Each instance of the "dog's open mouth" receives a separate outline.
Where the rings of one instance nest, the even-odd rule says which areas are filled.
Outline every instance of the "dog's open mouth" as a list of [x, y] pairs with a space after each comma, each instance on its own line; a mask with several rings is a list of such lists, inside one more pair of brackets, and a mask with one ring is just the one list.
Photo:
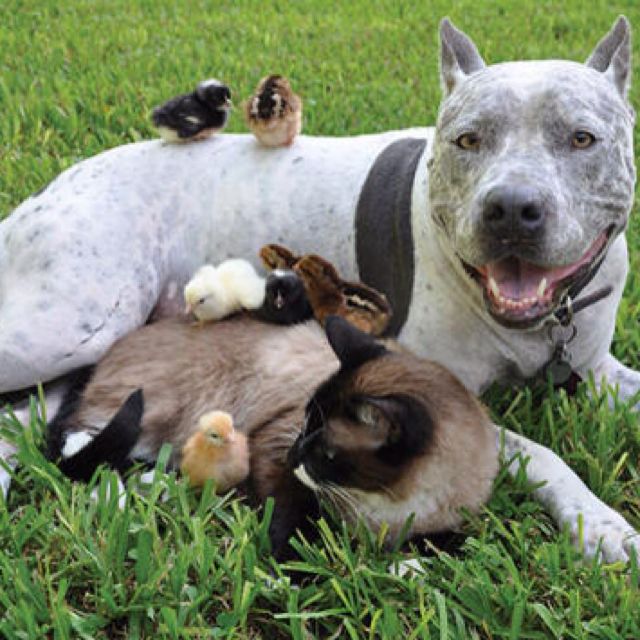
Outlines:
[[612, 235], [614, 226], [601, 233], [579, 260], [572, 264], [559, 267], [543, 267], [514, 256], [510, 256], [475, 268], [463, 261], [463, 265], [469, 274], [483, 287], [485, 304], [493, 317], [502, 324], [514, 328], [527, 328], [535, 325], [554, 311], [574, 284], [587, 281], [588, 274], [598, 265]]

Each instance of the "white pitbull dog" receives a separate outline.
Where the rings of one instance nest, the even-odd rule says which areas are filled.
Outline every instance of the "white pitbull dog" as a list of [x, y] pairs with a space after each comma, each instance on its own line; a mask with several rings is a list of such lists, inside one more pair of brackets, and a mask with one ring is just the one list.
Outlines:
[[[635, 177], [632, 137], [634, 114], [627, 101], [630, 63], [630, 37], [628, 21], [621, 17], [584, 64], [565, 61], [517, 62], [486, 66], [473, 43], [446, 20], [441, 25], [441, 72], [444, 95], [436, 127], [346, 138], [300, 137], [291, 148], [264, 149], [249, 135], [224, 135], [193, 145], [166, 145], [157, 140], [121, 146], [73, 166], [16, 209], [0, 226], [0, 394], [46, 382], [50, 416], [55, 409], [65, 382], [54, 382], [72, 370], [96, 362], [116, 340], [148, 320], [180, 309], [182, 287], [197, 266], [235, 256], [254, 256], [264, 242], [281, 242], [300, 252], [316, 252], [332, 260], [347, 278], [359, 278], [385, 292], [396, 310], [392, 330], [406, 346], [447, 366], [477, 393], [496, 381], [524, 381], [539, 374], [555, 355], [583, 376], [589, 372], [618, 386], [621, 398], [631, 398], [640, 388], [640, 374], [623, 366], [608, 353], [628, 265], [624, 232], [632, 203]], [[625, 519], [598, 500], [553, 452], [514, 434], [506, 433], [507, 456], [522, 452], [531, 457], [526, 470], [532, 482], [548, 481], [535, 493], [560, 523], [567, 523], [576, 536], [582, 513], [586, 553], [594, 554], [600, 543], [605, 560], [627, 559], [632, 547], [640, 551], [640, 540]], [[560, 308], [567, 317], [567, 296], [592, 303], [576, 314], [568, 330], [577, 330], [575, 339], [559, 352], [548, 336]]]

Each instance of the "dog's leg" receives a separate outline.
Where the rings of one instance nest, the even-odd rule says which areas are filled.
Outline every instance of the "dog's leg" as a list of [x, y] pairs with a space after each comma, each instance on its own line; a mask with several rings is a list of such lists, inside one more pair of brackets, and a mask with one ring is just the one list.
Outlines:
[[599, 365], [593, 369], [596, 384], [600, 386], [606, 384], [618, 389], [618, 397], [622, 400], [629, 400], [633, 398], [636, 402], [635, 407], [640, 412], [640, 372], [632, 370], [621, 363], [611, 354], [607, 354], [606, 358]]
[[[127, 208], [108, 187], [109, 180], [105, 177], [99, 179], [96, 161], [83, 163], [59, 176], [43, 193], [27, 199], [5, 220], [0, 223], [0, 394], [26, 388], [53, 380], [77, 368], [95, 363], [118, 338], [144, 323], [155, 305], [163, 285], [166, 246], [157, 213], [143, 200], [134, 198]], [[118, 167], [105, 164], [100, 175], [107, 176]]]
[[[0, 459], [3, 463], [0, 467], [0, 495], [6, 497], [11, 483], [11, 472], [17, 464], [16, 455], [17, 449], [13, 443], [0, 439]], [[45, 390], [45, 399], [44, 415], [42, 411], [42, 407], [38, 406], [38, 415], [43, 419], [49, 421], [54, 417], [61, 405], [69, 384], [66, 380], [51, 383]], [[0, 419], [4, 419], [10, 422], [14, 422], [13, 418], [25, 428], [29, 428], [31, 421], [31, 408], [29, 399], [18, 404], [11, 412], [0, 404]]]
[[[56, 379], [75, 369], [95, 363], [118, 338], [143, 324], [153, 304], [152, 294], [142, 301], [134, 285], [117, 280], [117, 276], [96, 286], [86, 284], [75, 274], [60, 273], [60, 281], [64, 283], [65, 293], [47, 295], [41, 294], [41, 288], [46, 286], [41, 278], [15, 276], [4, 288], [10, 291], [0, 299], [0, 394], [27, 388]], [[70, 289], [74, 287], [76, 291], [77, 301]], [[23, 296], [19, 290], [22, 286], [26, 290]]]
[[15, 457], [16, 449], [13, 444], [0, 440], [0, 459], [3, 463], [0, 467], [0, 496], [6, 499], [10, 486], [12, 477], [10, 471], [14, 469], [16, 465], [16, 461]]
[[[545, 483], [534, 491], [534, 495], [549, 511], [559, 525], [568, 525], [573, 542], [582, 549], [587, 556], [593, 556], [597, 553], [599, 544], [604, 562], [628, 561], [632, 547], [640, 559], [640, 536], [624, 518], [597, 498], [571, 469], [551, 450], [513, 432], [500, 430], [504, 435], [504, 453], [506, 460], [511, 460], [510, 472], [515, 474], [522, 464], [526, 464], [526, 473], [529, 480], [534, 483]], [[582, 516], [582, 540], [580, 534], [580, 516]]]

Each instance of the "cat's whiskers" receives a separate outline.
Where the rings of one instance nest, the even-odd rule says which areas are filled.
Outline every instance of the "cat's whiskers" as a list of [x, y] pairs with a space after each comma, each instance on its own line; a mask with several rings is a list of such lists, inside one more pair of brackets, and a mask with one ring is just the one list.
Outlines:
[[389, 487], [383, 485], [379, 485], [378, 490], [388, 496], [392, 501], [396, 502], [400, 501], [400, 498], [397, 493], [396, 493]]
[[341, 507], [343, 507], [354, 520], [357, 520], [359, 515], [358, 505], [355, 499], [348, 490], [332, 482], [323, 483], [323, 488], [331, 498], [333, 503], [338, 511], [342, 511]]
[[319, 487], [318, 491], [321, 501], [327, 501], [331, 506], [337, 513], [341, 513], [340, 503], [337, 498], [333, 493], [333, 492], [324, 487]]

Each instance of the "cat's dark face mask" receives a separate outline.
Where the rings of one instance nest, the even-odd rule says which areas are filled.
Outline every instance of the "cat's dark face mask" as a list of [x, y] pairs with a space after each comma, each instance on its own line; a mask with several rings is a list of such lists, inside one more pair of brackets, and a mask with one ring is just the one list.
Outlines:
[[327, 337], [341, 364], [340, 370], [319, 387], [307, 406], [304, 429], [288, 454], [288, 464], [308, 486], [332, 484], [372, 491], [391, 486], [400, 474], [406, 463], [424, 451], [429, 444], [432, 424], [426, 409], [418, 400], [407, 395], [377, 395], [367, 392], [367, 379], [375, 383], [376, 374], [371, 366], [369, 375], [363, 374], [362, 368], [369, 363], [391, 354], [384, 346], [340, 318], [329, 318], [326, 324]]

